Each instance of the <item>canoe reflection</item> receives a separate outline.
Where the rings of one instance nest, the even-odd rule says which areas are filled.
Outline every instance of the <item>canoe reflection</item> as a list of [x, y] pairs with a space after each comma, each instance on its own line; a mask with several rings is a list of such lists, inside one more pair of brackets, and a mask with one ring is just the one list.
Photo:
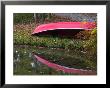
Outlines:
[[91, 70], [87, 70], [79, 69], [71, 68], [59, 65], [55, 63], [49, 61], [44, 58], [44, 56], [42, 59], [42, 56], [35, 54], [34, 55], [34, 56], [37, 61], [38, 63], [38, 61], [42, 63], [43, 64], [47, 65], [47, 66], [56, 70], [57, 71], [61, 71], [65, 73], [73, 73], [83, 75], [96, 75], [96, 72]]

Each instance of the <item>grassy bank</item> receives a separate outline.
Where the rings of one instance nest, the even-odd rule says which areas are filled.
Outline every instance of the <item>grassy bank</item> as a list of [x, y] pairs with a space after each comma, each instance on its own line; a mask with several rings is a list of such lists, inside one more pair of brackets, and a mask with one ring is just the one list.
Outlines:
[[22, 28], [18, 27], [19, 28], [15, 27], [14, 34], [14, 44], [19, 45], [30, 45], [34, 46], [35, 44], [35, 46], [46, 47], [58, 48], [71, 49], [80, 49], [92, 47], [92, 46], [96, 48], [96, 42], [97, 44], [96, 36], [97, 32], [96, 29], [95, 29], [88, 34], [84, 34], [84, 38], [86, 36], [88, 36], [88, 39], [84, 40], [85, 39], [77, 39], [71, 38], [73, 39], [66, 38], [52, 37], [53, 36], [47, 37], [43, 37], [33, 36], [31, 35], [32, 31], [33, 28], [31, 26], [30, 28], [25, 25], [24, 25], [25, 27], [20, 27]]

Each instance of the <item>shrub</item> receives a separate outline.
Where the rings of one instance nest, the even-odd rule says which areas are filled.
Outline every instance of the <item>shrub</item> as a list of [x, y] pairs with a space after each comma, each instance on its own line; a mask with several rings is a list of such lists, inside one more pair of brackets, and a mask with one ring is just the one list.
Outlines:
[[77, 35], [76, 33], [75, 38], [79, 39], [88, 40], [90, 36], [91, 31], [86, 31], [88, 30], [84, 31], [80, 31]]
[[31, 23], [29, 22], [34, 20], [33, 15], [32, 13], [14, 13], [14, 24], [21, 23]]

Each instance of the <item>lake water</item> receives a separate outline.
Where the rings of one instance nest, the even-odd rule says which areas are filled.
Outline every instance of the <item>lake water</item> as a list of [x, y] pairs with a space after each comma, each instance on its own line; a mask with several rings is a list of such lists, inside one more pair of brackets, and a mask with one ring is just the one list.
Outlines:
[[35, 58], [33, 54], [33, 52], [43, 57], [45, 57], [45, 60], [49, 61], [56, 64], [70, 68], [82, 69], [87, 70], [91, 70], [96, 71], [96, 62], [94, 60], [88, 59], [88, 57], [83, 52], [79, 51], [68, 50], [56, 48], [48, 48], [27, 46], [18, 45], [16, 46], [15, 44], [14, 49], [14, 58], [13, 60], [14, 64], [13, 62], [14, 70], [13, 68], [14, 72], [14, 75], [79, 75], [75, 73], [76, 74], [70, 73], [65, 73], [65, 72], [54, 69], [40, 62], [36, 59]]

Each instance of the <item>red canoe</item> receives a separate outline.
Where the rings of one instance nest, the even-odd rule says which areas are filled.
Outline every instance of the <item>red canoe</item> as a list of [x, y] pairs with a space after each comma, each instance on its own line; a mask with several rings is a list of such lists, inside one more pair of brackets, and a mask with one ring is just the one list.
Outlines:
[[51, 68], [56, 69], [54, 70], [61, 71], [67, 73], [72, 73], [82, 75], [96, 75], [96, 72], [95, 72], [91, 70], [86, 70], [80, 69], [70, 68], [56, 64], [49, 61], [37, 55], [34, 55], [37, 60], [42, 63], [46, 65]]
[[91, 30], [96, 27], [96, 23], [94, 22], [56, 22], [58, 23], [53, 23], [38, 25], [40, 26], [36, 27], [32, 34], [37, 34], [51, 30], [62, 30], [66, 29], [70, 30], [73, 29], [71, 30], [75, 29], [86, 30]]

